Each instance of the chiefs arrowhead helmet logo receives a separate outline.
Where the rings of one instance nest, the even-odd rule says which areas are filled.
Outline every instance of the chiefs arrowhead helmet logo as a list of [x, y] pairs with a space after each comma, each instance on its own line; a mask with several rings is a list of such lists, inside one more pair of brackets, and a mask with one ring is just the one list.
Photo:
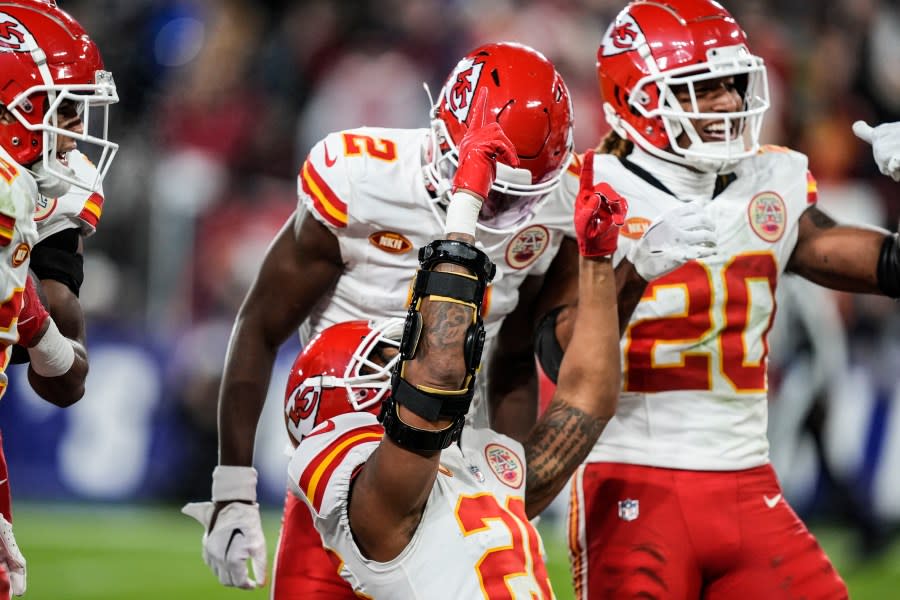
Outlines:
[[0, 51], [5, 49], [15, 51], [30, 52], [38, 47], [36, 42], [31, 34], [25, 26], [16, 18], [6, 13], [0, 12]]
[[463, 60], [457, 66], [449, 79], [449, 83], [445, 87], [445, 102], [447, 110], [454, 115], [458, 121], [465, 124], [475, 94], [484, 64], [473, 60]]
[[630, 51], [635, 49], [642, 45], [646, 44], [646, 39], [640, 27], [631, 15], [626, 14], [619, 17], [610, 25], [602, 41], [600, 52], [602, 56], [610, 56]]

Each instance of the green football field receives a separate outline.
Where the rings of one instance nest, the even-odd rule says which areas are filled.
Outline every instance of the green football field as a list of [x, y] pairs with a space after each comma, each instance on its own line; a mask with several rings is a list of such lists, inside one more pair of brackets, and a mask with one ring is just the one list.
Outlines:
[[[19, 502], [15, 507], [16, 536], [28, 561], [28, 589], [25, 597], [30, 600], [82, 600], [235, 599], [268, 598], [268, 588], [251, 592], [221, 587], [202, 561], [200, 554], [200, 525], [181, 515], [176, 507], [128, 507], [104, 505], [83, 506], [28, 504]], [[814, 530], [848, 582], [853, 600], [881, 600], [900, 597], [900, 540], [875, 562], [860, 564], [852, 560], [850, 533], [839, 528], [829, 527]], [[560, 600], [573, 598], [567, 568], [565, 543], [555, 529], [544, 529], [552, 581]], [[276, 538], [279, 514], [266, 511], [264, 518], [270, 561]]]

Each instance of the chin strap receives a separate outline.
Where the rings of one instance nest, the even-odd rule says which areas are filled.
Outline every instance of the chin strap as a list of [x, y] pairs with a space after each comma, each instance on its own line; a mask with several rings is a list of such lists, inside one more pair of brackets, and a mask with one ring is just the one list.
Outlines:
[[[496, 268], [487, 255], [473, 245], [457, 240], [437, 240], [419, 249], [420, 268], [416, 275], [400, 348], [401, 357], [394, 369], [392, 379], [392, 395], [383, 403], [380, 418], [388, 436], [397, 444], [414, 451], [436, 451], [445, 448], [458, 439], [475, 390], [475, 375], [479, 367], [485, 339], [485, 331], [480, 315], [481, 306], [487, 286], [493, 278]], [[432, 301], [459, 303], [473, 308], [473, 321], [466, 332], [464, 350], [467, 375], [462, 389], [449, 391], [410, 384], [404, 377], [406, 363], [415, 358], [423, 326], [420, 306], [425, 297]], [[404, 423], [397, 413], [397, 405], [402, 405], [415, 414], [429, 421], [448, 419], [454, 421], [447, 429], [436, 431], [419, 429]], [[452, 263], [466, 268], [472, 275], [432, 270], [440, 263]]]

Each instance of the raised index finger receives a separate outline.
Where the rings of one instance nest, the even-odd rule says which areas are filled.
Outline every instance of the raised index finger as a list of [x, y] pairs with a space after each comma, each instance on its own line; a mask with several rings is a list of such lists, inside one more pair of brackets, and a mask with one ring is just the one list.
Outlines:
[[580, 189], [585, 190], [593, 188], [593, 164], [594, 150], [590, 149], [584, 154], [583, 163], [580, 175]]
[[488, 94], [486, 87], [481, 87], [477, 91], [470, 110], [468, 128], [470, 130], [482, 128], [485, 124], [487, 111], [486, 107]]

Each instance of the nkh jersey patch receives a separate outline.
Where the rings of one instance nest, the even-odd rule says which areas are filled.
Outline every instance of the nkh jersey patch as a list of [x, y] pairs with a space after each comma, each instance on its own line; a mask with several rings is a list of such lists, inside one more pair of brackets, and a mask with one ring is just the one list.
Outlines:
[[412, 242], [403, 235], [399, 233], [391, 231], [379, 231], [372, 234], [368, 238], [372, 245], [381, 250], [393, 254], [398, 254], [410, 251], [413, 247]]
[[619, 233], [626, 238], [638, 240], [649, 227], [651, 223], [649, 219], [642, 217], [631, 217], [626, 219]]
[[11, 261], [13, 267], [18, 267], [26, 262], [30, 255], [31, 248], [28, 243], [22, 242], [17, 246], [13, 252]]

